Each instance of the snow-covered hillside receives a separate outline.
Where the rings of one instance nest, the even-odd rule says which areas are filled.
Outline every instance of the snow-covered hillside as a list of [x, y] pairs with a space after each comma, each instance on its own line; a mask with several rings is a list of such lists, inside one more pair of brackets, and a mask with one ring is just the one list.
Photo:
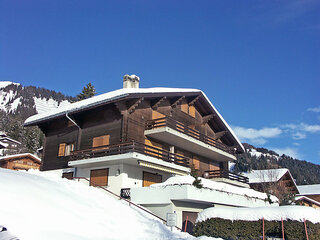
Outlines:
[[[13, 234], [24, 240], [66, 240], [70, 240], [141, 239], [196, 239], [194, 237], [186, 233], [177, 232], [172, 233], [165, 225], [140, 210], [133, 209], [123, 202], [115, 199], [100, 189], [89, 187], [80, 182], [72, 181], [60, 178], [55, 175], [36, 171], [26, 172], [19, 172], [0, 168], [0, 187], [1, 191], [0, 204], [0, 225], [4, 226]], [[214, 238], [203, 237], [197, 239], [209, 240]]]
[[55, 109], [60, 106], [65, 106], [70, 104], [66, 97], [59, 93], [52, 91], [31, 86], [27, 87], [23, 87], [21, 84], [8, 81], [0, 81], [0, 110], [9, 113], [25, 113], [30, 112], [26, 115], [32, 115], [37, 113], [41, 113]]

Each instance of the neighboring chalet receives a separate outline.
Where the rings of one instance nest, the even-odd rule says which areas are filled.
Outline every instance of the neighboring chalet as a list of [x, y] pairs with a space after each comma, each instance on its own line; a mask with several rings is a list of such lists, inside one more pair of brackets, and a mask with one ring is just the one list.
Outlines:
[[32, 154], [28, 153], [21, 153], [23, 154], [10, 155], [2, 157], [0, 157], [0, 167], [14, 170], [21, 170], [38, 169], [40, 168], [41, 160], [36, 156]]
[[299, 192], [298, 196], [304, 196], [314, 200], [318, 202], [320, 202], [320, 184], [314, 184], [310, 185], [300, 185], [298, 186]]
[[0, 132], [0, 156], [2, 156], [10, 154], [17, 153], [18, 151], [18, 146], [22, 144], [21, 143], [7, 136], [4, 132]]
[[243, 173], [242, 175], [248, 178], [249, 180], [250, 187], [258, 191], [264, 192], [270, 187], [276, 185], [282, 188], [282, 191], [291, 192], [296, 194], [300, 193], [294, 179], [293, 178], [289, 170], [285, 168], [281, 168], [279, 169], [254, 170], [248, 173]]
[[[45, 140], [41, 167], [41, 171], [55, 171], [67, 178], [78, 177], [89, 178], [91, 185], [105, 186], [116, 194], [130, 198], [130, 189], [147, 187], [152, 184], [166, 181], [169, 177], [177, 175], [189, 175], [191, 166], [200, 171], [198, 175], [227, 182], [239, 188], [249, 187], [246, 178], [228, 172], [228, 162], [236, 161], [236, 153], [244, 153], [244, 148], [232, 130], [202, 91], [195, 89], [161, 88], [139, 88], [139, 78], [135, 76], [124, 75], [123, 89], [110, 92], [74, 103], [66, 107], [61, 107], [56, 110], [32, 116], [25, 121], [25, 126], [39, 126], [45, 135]], [[181, 220], [182, 212], [198, 212], [214, 203], [207, 195], [205, 200], [201, 201], [201, 196], [197, 196], [196, 200], [189, 196], [184, 195], [182, 199], [176, 199], [170, 206], [160, 200], [156, 203], [144, 203], [145, 196], [136, 192], [135, 201], [151, 209], [155, 206], [162, 210], [157, 214], [163, 216], [169, 211], [176, 211]], [[262, 200], [252, 200], [248, 199], [242, 206], [250, 205], [265, 206], [266, 202]], [[220, 200], [219, 205], [240, 206], [235, 199], [232, 204], [225, 204]]]
[[315, 208], [320, 208], [320, 202], [316, 201], [315, 200], [305, 196], [297, 196], [295, 199], [295, 203], [298, 205], [307, 206]]

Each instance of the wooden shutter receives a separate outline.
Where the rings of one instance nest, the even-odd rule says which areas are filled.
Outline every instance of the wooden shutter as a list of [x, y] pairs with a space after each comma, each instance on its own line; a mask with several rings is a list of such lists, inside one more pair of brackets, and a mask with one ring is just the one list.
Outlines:
[[59, 158], [61, 156], [65, 156], [65, 150], [66, 144], [65, 143], [61, 143], [59, 146], [59, 150], [58, 154]]
[[99, 169], [91, 170], [90, 173], [90, 186], [107, 186], [108, 184], [108, 175], [109, 169], [107, 168], [103, 169]]
[[147, 187], [151, 185], [151, 184], [160, 183], [162, 182], [162, 176], [160, 175], [147, 172], [143, 171], [143, 187]]
[[93, 148], [102, 146], [109, 145], [109, 143], [110, 135], [102, 135], [104, 136], [95, 137], [93, 138], [93, 142], [92, 146]]
[[157, 119], [166, 117], [165, 116], [165, 115], [161, 113], [154, 110], [152, 110], [152, 119]]
[[182, 105], [181, 103], [181, 111], [182, 111], [188, 114], [188, 104], [187, 103], [183, 103]]
[[195, 117], [195, 107], [193, 106], [189, 106], [189, 115], [193, 117]]
[[200, 168], [200, 161], [198, 157], [194, 156], [193, 157], [193, 164], [195, 169], [199, 170]]

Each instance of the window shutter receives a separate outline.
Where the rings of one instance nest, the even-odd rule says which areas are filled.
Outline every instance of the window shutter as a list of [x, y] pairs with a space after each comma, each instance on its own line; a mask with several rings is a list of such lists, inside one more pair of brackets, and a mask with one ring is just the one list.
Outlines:
[[193, 106], [189, 106], [189, 115], [193, 117], [195, 117], [195, 107]]
[[64, 156], [65, 154], [65, 149], [66, 145], [67, 144], [63, 143], [59, 145], [59, 150], [58, 154], [59, 158], [60, 156]]
[[186, 103], [182, 103], [184, 104], [181, 104], [181, 111], [182, 111], [188, 114], [188, 105]]
[[194, 156], [193, 157], [193, 164], [195, 169], [199, 170], [200, 168], [200, 161], [198, 157]]
[[110, 135], [103, 135], [105, 136], [101, 136], [93, 138], [93, 142], [92, 147], [94, 147], [92, 148], [106, 145], [110, 145], [109, 144]]

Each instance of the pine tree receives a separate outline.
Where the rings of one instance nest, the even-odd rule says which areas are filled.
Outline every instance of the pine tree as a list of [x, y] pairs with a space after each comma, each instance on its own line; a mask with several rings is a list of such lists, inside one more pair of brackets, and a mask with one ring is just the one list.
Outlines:
[[96, 93], [95, 87], [90, 83], [89, 83], [84, 87], [83, 88], [83, 89], [81, 93], [76, 96], [76, 97], [78, 101], [89, 98], [95, 95]]

